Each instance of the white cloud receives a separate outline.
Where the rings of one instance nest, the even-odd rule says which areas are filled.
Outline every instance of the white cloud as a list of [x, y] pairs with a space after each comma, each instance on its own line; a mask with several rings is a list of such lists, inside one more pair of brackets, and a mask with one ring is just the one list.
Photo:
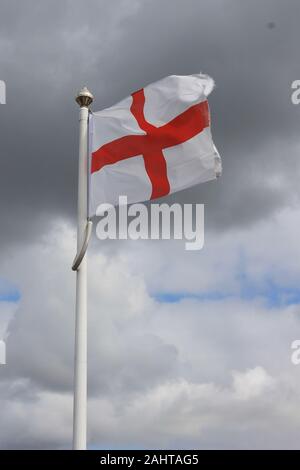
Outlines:
[[254, 369], [250, 369], [242, 373], [238, 371], [233, 371], [233, 385], [235, 396], [239, 399], [244, 400], [248, 400], [254, 397], [258, 397], [265, 393], [274, 386], [274, 379], [268, 375], [266, 371], [261, 367], [255, 367]]
[[[186, 258], [178, 251], [163, 244], [147, 244], [147, 250], [137, 243], [135, 252], [129, 244], [115, 245], [115, 254], [104, 254], [101, 243], [94, 239], [89, 256], [89, 443], [95, 446], [180, 447], [222, 448], [263, 447], [262, 440], [267, 447], [297, 447], [297, 428], [300, 423], [298, 390], [299, 386], [298, 369], [291, 362], [291, 345], [299, 328], [299, 305], [280, 305], [270, 308], [262, 298], [243, 299], [238, 296], [239, 288], [231, 258], [237, 257], [230, 236], [225, 235], [220, 242], [217, 237], [210, 242], [209, 257], [204, 248], [202, 256], [190, 258], [190, 265], [185, 265]], [[71, 440], [75, 277], [70, 268], [75, 249], [74, 230], [57, 220], [51, 231], [40, 241], [14, 249], [3, 261], [3, 275], [17, 285], [22, 295], [19, 307], [10, 326], [7, 360], [0, 392], [1, 405], [5, 412], [5, 432], [0, 433], [0, 447], [69, 447]], [[279, 259], [285, 259], [285, 268], [291, 277], [298, 275], [287, 249], [294, 250], [294, 232], [285, 231], [286, 213], [278, 218], [278, 241], [273, 233], [274, 221], [260, 225], [251, 233], [235, 232], [235, 244], [247, 253], [246, 270], [259, 252], [260, 266], [254, 278], [269, 270], [270, 259], [281, 283]], [[226, 286], [234, 286], [235, 295], [221, 300], [184, 299], [173, 304], [156, 302], [148, 292], [167, 285], [173, 270], [184, 286], [189, 269], [201, 278], [214, 272], [220, 243], [227, 254], [219, 266], [217, 288], [222, 289], [222, 277]], [[265, 254], [254, 242], [258, 236], [265, 241], [271, 232], [270, 253]], [[285, 258], [275, 255], [282, 235], [286, 237]], [[30, 432], [24, 433], [29, 414], [33, 416]], [[278, 428], [285, 430], [290, 440], [279, 434]], [[288, 214], [288, 220], [296, 220], [296, 214]], [[196, 278], [192, 292], [198, 293]], [[206, 286], [214, 286], [212, 276]], [[151, 257], [156, 266], [152, 267], [148, 261]], [[187, 272], [182, 278], [181, 269]], [[155, 274], [154, 284], [150, 277]]]
[[[196, 294], [207, 293], [207, 291], [239, 296], [241, 292], [242, 282], [246, 280], [248, 285], [256, 291], [264, 291], [270, 281], [279, 286], [300, 289], [300, 265], [297, 261], [300, 257], [300, 247], [298, 241], [300, 211], [296, 208], [285, 208], [267, 219], [256, 224], [250, 228], [244, 228], [215, 233], [206, 233], [206, 239], [204, 249], [198, 252], [186, 252], [182, 242], [133, 242], [126, 247], [124, 254], [135, 272], [142, 276], [151, 292], [159, 292]], [[208, 205], [206, 212], [210, 210]]]

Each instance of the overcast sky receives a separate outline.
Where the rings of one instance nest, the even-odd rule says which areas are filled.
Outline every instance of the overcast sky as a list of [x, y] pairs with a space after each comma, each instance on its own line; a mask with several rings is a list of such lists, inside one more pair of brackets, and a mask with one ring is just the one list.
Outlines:
[[101, 0], [44, 0], [0, 0], [0, 80], [7, 82], [7, 105], [0, 104], [1, 169], [0, 174], [0, 338], [7, 338], [7, 366], [0, 366], [0, 448], [70, 448], [72, 435], [72, 401], [75, 277], [70, 268], [75, 252], [75, 232], [78, 136], [78, 105], [73, 101], [77, 91], [86, 84], [94, 95], [94, 111], [113, 104], [143, 86], [171, 74], [207, 73], [213, 77], [217, 85], [210, 97], [214, 141], [224, 161], [222, 178], [168, 197], [169, 201], [205, 203], [205, 248], [199, 252], [186, 252], [180, 242], [100, 242], [94, 235], [89, 254], [89, 447], [101, 448], [299, 448], [300, 414], [300, 368], [291, 363], [291, 341], [300, 338], [300, 251], [299, 150], [300, 108], [291, 103], [291, 81], [299, 79], [300, 3], [296, 0], [254, 0], [246, 3], [239, 0]]

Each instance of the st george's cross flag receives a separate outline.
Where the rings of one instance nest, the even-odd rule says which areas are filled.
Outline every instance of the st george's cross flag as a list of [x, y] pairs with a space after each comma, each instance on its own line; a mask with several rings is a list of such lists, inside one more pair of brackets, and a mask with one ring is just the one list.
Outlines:
[[186, 76], [169, 76], [139, 90], [112, 107], [92, 113], [90, 127], [91, 134], [90, 195], [90, 216], [95, 215], [99, 204], [108, 203], [118, 205], [120, 195], [127, 196], [127, 203], [139, 202], [162, 197], [174, 192], [214, 179], [221, 174], [221, 160], [212, 139], [210, 125], [210, 116], [207, 98], [215, 83], [209, 76], [201, 74]]

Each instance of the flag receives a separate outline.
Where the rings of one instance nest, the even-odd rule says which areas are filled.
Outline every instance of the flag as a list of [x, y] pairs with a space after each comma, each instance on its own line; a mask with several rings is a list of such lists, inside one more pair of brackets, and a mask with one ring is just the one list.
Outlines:
[[90, 195], [90, 216], [95, 215], [97, 206], [103, 203], [118, 204], [120, 195], [127, 196], [128, 203], [136, 202], [159, 198], [180, 190], [214, 179], [221, 174], [221, 159], [214, 145], [211, 134], [209, 109], [207, 98], [215, 83], [209, 76], [201, 74], [186, 76], [169, 76], [137, 91], [114, 106], [91, 114], [90, 128], [91, 132]]

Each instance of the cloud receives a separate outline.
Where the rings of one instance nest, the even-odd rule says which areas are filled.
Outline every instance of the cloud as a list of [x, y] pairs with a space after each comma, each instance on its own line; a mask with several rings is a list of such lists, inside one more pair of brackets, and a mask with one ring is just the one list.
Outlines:
[[237, 398], [241, 400], [248, 400], [254, 397], [258, 397], [267, 392], [274, 386], [274, 379], [267, 374], [265, 370], [261, 367], [257, 367], [247, 371], [243, 373], [236, 371], [233, 372], [233, 384], [234, 392]]
[[[48, 230], [48, 219], [59, 216], [74, 220], [76, 205], [77, 153], [77, 109], [74, 100], [75, 92], [86, 83], [96, 96], [94, 108], [99, 109], [112, 104], [145, 84], [172, 73], [183, 74], [195, 73], [200, 69], [214, 77], [217, 87], [210, 97], [215, 141], [224, 160], [224, 173], [218, 184], [207, 184], [184, 192], [170, 199], [208, 202], [211, 210], [208, 215], [211, 227], [220, 231], [238, 225], [248, 225], [289, 205], [296, 194], [298, 199], [298, 108], [290, 102], [290, 83], [297, 78], [298, 2], [294, 0], [289, 2], [289, 9], [279, 1], [254, 2], [246, 6], [237, 1], [215, 0], [204, 5], [194, 0], [190, 1], [188, 7], [179, 0], [171, 1], [174, 14], [170, 15], [170, 1], [160, 2], [118, 0], [112, 4], [91, 0], [87, 2], [88, 15], [83, 16], [80, 2], [66, 0], [37, 4], [34, 0], [24, 3], [2, 0], [0, 48], [2, 52], [0, 62], [2, 77], [7, 86], [7, 105], [1, 107], [1, 141], [2, 163], [0, 195], [2, 217], [1, 246], [40, 236]], [[219, 13], [225, 7], [229, 13], [221, 20]], [[271, 30], [267, 26], [271, 17], [277, 27]]]
[[1, 448], [6, 449], [18, 448], [19, 449], [32, 449], [41, 448], [46, 449], [60, 447], [60, 443], [68, 440], [71, 432], [72, 424], [71, 418], [72, 414], [72, 400], [69, 396], [52, 392], [51, 393], [32, 390], [27, 380], [20, 379], [7, 382], [2, 382], [0, 389], [0, 404], [2, 411], [2, 425], [0, 433]]
[[[229, 257], [223, 260], [223, 279], [233, 276], [227, 285], [234, 285], [235, 295], [221, 299], [185, 298], [173, 303], [156, 301], [154, 288], [150, 281], [151, 271], [145, 260], [144, 271], [137, 269], [136, 259], [129, 250], [117, 250], [113, 256], [100, 251], [99, 241], [95, 239], [89, 255], [89, 444], [93, 447], [187, 448], [192, 447], [210, 448], [219, 446], [223, 448], [262, 447], [262, 439], [269, 449], [279, 444], [285, 448], [295, 446], [300, 417], [292, 412], [298, 409], [298, 370], [291, 362], [291, 344], [299, 327], [299, 304], [284, 304], [270, 307], [259, 294], [248, 299], [239, 296], [238, 282]], [[8, 252], [2, 270], [8, 280], [12, 274], [23, 297], [10, 325], [7, 347], [7, 364], [3, 370], [3, 384], [0, 395], [5, 412], [6, 432], [0, 433], [1, 448], [69, 448], [71, 440], [75, 278], [70, 268], [75, 248], [74, 232], [70, 225], [58, 220], [44, 238], [25, 247], [14, 248], [13, 256]], [[273, 224], [269, 222], [250, 234], [236, 233], [236, 244], [231, 247], [231, 238], [223, 239], [225, 251], [243, 248], [247, 254], [245, 267], [251, 266], [251, 257], [256, 258], [257, 245], [250, 242], [273, 231]], [[165, 266], [165, 259], [157, 256], [164, 242], [149, 244], [147, 253], [157, 265]], [[269, 256], [276, 261], [277, 242], [273, 236], [273, 243], [265, 259], [261, 256], [259, 274], [269, 266]], [[209, 273], [215, 262], [212, 255], [202, 264], [196, 261], [200, 278], [202, 270]], [[173, 269], [183, 268], [186, 260], [177, 256], [166, 264]], [[283, 214], [276, 224], [284, 230], [286, 219], [297, 220], [296, 214]], [[30, 431], [24, 437], [22, 432], [30, 414], [34, 415]], [[295, 235], [291, 232], [284, 249], [294, 251], [292, 240]], [[281, 426], [285, 429], [290, 441], [274, 430]], [[215, 239], [211, 249], [216, 251], [219, 241]], [[15, 262], [22, 267], [16, 276]], [[286, 269], [294, 267], [286, 262]]]

